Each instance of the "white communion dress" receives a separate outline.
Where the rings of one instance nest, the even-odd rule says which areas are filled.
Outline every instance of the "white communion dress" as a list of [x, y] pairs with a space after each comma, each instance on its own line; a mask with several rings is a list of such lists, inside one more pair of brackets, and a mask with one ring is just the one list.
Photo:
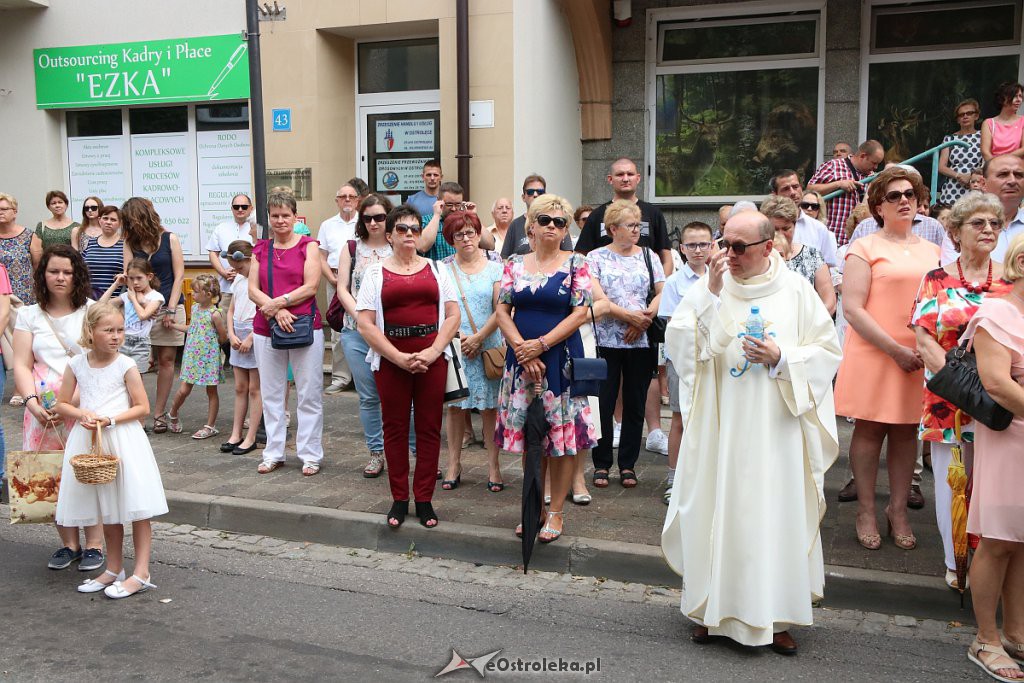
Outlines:
[[[99, 524], [124, 524], [166, 514], [168, 509], [159, 471], [152, 448], [140, 421], [132, 420], [102, 430], [102, 451], [119, 457], [116, 480], [106, 484], [83, 484], [76, 480], [70, 461], [73, 456], [92, 452], [92, 432], [77, 423], [69, 434], [66, 446], [56, 512], [56, 523], [62, 526], [78, 527]], [[125, 381], [127, 371], [136, 367], [134, 361], [121, 354], [104, 368], [89, 367], [88, 353], [75, 356], [68, 364], [75, 375], [80, 393], [80, 407], [102, 417], [115, 416], [129, 409], [131, 404]]]

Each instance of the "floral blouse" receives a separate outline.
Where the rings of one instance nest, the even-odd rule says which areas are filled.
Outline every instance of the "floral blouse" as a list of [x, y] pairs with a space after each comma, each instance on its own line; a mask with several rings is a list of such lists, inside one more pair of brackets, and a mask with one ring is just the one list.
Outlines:
[[[362, 239], [356, 239], [356, 250], [349, 289], [351, 296], [357, 298], [367, 266], [379, 263], [392, 255], [393, 250], [390, 244], [375, 248], [367, 246]], [[357, 322], [347, 311], [344, 315], [343, 330], [353, 331], [357, 329]], [[348, 243], [344, 245], [344, 249], [349, 249]]]
[[[647, 297], [651, 288], [651, 272], [655, 283], [665, 282], [664, 270], [659, 256], [645, 248], [630, 256], [623, 256], [606, 247], [601, 247], [590, 252], [587, 257], [593, 277], [597, 278], [609, 299], [614, 303], [629, 310], [645, 310], [647, 306]], [[648, 348], [647, 334], [641, 334], [632, 342], [625, 342], [625, 336], [629, 329], [629, 324], [607, 316], [597, 323], [597, 342], [599, 346], [614, 348]], [[647, 259], [651, 260], [651, 271], [647, 269]]]
[[815, 284], [815, 277], [820, 266], [825, 264], [824, 258], [819, 250], [813, 247], [806, 245], [802, 245], [800, 251], [790, 259], [786, 261], [788, 269], [800, 275], [809, 281], [812, 286]]
[[[970, 293], [962, 284], [959, 277], [948, 273], [942, 267], [927, 273], [923, 279], [915, 303], [910, 322], [910, 327], [920, 327], [928, 332], [944, 350], [948, 351], [956, 347], [970, 320], [986, 297], [1003, 298], [1012, 288], [1012, 284], [1002, 279], [994, 280], [988, 293]], [[919, 439], [925, 441], [956, 443], [954, 431], [956, 407], [924, 388], [922, 417], [919, 427]], [[973, 442], [973, 430], [970, 416], [961, 413], [961, 434], [964, 442]], [[934, 375], [925, 368], [926, 381]]]

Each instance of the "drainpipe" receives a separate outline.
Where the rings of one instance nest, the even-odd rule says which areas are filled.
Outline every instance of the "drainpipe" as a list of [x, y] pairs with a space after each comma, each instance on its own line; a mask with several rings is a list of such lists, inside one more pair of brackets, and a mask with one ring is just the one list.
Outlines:
[[254, 207], [257, 224], [262, 226], [261, 238], [268, 239], [266, 165], [262, 84], [259, 32], [259, 12], [256, 0], [246, 0], [246, 10], [247, 24], [246, 37], [248, 52], [250, 87], [249, 109], [251, 134], [251, 146], [253, 158]]
[[469, 147], [470, 122], [469, 111], [469, 71], [468, 0], [457, 0], [456, 5], [457, 77], [457, 145], [458, 179], [465, 191], [464, 199], [469, 200], [471, 196], [470, 185], [470, 161], [472, 157]]

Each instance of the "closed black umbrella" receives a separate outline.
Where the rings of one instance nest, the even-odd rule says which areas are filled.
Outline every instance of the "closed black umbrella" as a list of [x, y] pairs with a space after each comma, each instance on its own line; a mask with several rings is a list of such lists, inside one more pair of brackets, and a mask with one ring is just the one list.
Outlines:
[[546, 419], [542, 395], [536, 395], [528, 407], [525, 426], [525, 444], [524, 473], [522, 495], [522, 550], [524, 573], [526, 573], [540, 526], [539, 518], [542, 510], [542, 498], [543, 482], [541, 476], [541, 460], [544, 454], [544, 441], [550, 428]]

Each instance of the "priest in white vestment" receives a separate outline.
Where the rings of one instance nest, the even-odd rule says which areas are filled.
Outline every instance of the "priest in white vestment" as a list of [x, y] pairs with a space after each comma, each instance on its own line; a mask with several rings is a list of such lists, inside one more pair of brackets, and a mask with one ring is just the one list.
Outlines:
[[[729, 219], [718, 252], [709, 260], [707, 276], [693, 285], [675, 310], [666, 333], [666, 346], [679, 374], [680, 409], [685, 423], [676, 479], [663, 530], [662, 548], [669, 565], [683, 577], [682, 613], [696, 623], [692, 639], [700, 644], [722, 635], [748, 646], [768, 645], [783, 655], [797, 652], [788, 627], [812, 624], [812, 602], [823, 596], [824, 570], [819, 525], [825, 510], [823, 475], [839, 454], [831, 383], [842, 356], [833, 321], [810, 283], [789, 269], [773, 247], [774, 228], [762, 214], [748, 210]], [[742, 337], [752, 306], [758, 306], [765, 325], [765, 342]]]

